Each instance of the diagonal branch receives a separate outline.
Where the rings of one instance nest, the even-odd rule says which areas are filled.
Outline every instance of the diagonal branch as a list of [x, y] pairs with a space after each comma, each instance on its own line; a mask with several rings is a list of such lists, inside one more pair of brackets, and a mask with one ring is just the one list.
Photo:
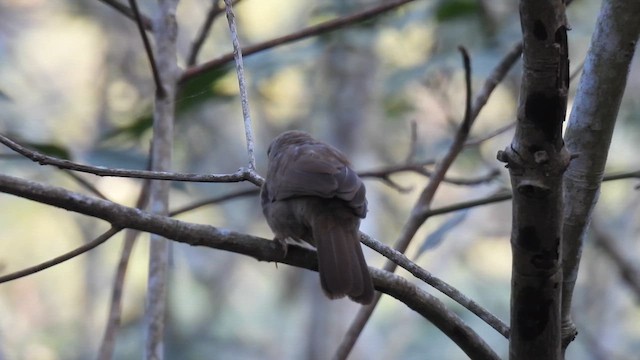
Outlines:
[[150, 65], [152, 72], [153, 77], [156, 88], [157, 96], [163, 98], [166, 94], [160, 76], [157, 63], [155, 59], [154, 53], [150, 43], [149, 39], [145, 30], [143, 21], [137, 5], [137, 0], [129, 0], [129, 2], [134, 18], [139, 30]]
[[[242, 51], [245, 57], [271, 48], [327, 33], [371, 19], [411, 2], [416, 0], [395, 0], [385, 2], [371, 9], [368, 9], [361, 12], [345, 16], [312, 26], [306, 28], [298, 32], [290, 34], [260, 43], [243, 48]], [[181, 83], [200, 74], [216, 69], [234, 60], [234, 53], [229, 53], [218, 58], [202, 64], [188, 69], [184, 72], [180, 80]]]
[[[118, 12], [130, 19], [135, 21], [136, 15], [135, 17], [134, 13], [131, 8], [130, 8], [116, 0], [98, 0], [100, 1], [116, 10]], [[144, 15], [140, 15], [141, 21], [144, 29], [148, 31], [152, 31], [153, 27], [151, 19]]]
[[409, 272], [413, 275], [446, 295], [479, 317], [506, 338], [509, 338], [509, 329], [507, 325], [487, 310], [444, 281], [434, 276], [430, 273], [416, 264], [401, 253], [391, 248], [363, 233], [360, 233], [361, 241], [366, 245]]
[[114, 235], [119, 232], [123, 228], [113, 227], [95, 239], [72, 251], [47, 261], [31, 267], [5, 275], [0, 276], [0, 284], [28, 276], [47, 269], [80, 255], [89, 251], [104, 243]]

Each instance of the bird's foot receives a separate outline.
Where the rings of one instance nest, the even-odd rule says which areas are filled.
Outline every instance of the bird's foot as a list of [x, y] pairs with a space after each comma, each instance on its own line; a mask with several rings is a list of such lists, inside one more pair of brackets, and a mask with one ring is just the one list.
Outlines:
[[274, 239], [279, 246], [281, 247], [283, 254], [283, 258], [287, 258], [286, 257], [288, 253], [288, 244], [286, 240], [286, 238], [275, 237]]

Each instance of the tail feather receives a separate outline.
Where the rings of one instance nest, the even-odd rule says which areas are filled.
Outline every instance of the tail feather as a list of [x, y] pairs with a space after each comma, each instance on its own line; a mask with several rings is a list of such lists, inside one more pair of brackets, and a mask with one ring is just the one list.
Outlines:
[[316, 220], [313, 227], [313, 236], [317, 248], [320, 279], [322, 287], [327, 296], [333, 299], [347, 296], [358, 303], [369, 304], [373, 298], [373, 286], [366, 262], [360, 244], [358, 234], [358, 219], [353, 219], [354, 224], [336, 223], [340, 221], [331, 215], [320, 215]]

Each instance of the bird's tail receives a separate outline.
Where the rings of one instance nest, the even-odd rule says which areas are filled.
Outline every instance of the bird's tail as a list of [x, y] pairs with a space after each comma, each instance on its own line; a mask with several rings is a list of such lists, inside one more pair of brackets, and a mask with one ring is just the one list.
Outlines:
[[373, 299], [374, 292], [371, 277], [360, 245], [358, 231], [359, 219], [353, 218], [341, 218], [333, 214], [320, 214], [316, 218], [312, 227], [313, 231], [313, 237], [316, 243], [321, 286], [328, 297], [333, 299], [347, 296], [360, 304], [369, 304]]

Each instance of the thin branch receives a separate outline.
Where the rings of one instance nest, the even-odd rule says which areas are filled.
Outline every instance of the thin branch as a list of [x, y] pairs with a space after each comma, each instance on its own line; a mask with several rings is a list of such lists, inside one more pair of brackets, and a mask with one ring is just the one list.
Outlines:
[[483, 86], [475, 97], [472, 108], [472, 118], [475, 119], [486, 104], [493, 91], [506, 75], [513, 66], [520, 58], [522, 54], [522, 42], [518, 42], [512, 48], [502, 59], [496, 66], [485, 81]]
[[210, 174], [204, 175], [200, 174], [178, 173], [159, 171], [133, 170], [84, 165], [50, 156], [28, 149], [5, 136], [0, 133], [0, 142], [13, 150], [29, 159], [42, 165], [49, 165], [64, 169], [93, 174], [99, 176], [107, 176], [172, 181], [226, 183], [248, 181], [258, 186], [265, 182], [263, 178], [254, 172], [251, 172], [246, 169], [240, 169], [234, 173], [230, 174]]
[[88, 251], [91, 250], [105, 242], [122, 229], [114, 226], [104, 233], [95, 239], [74, 250], [52, 259], [31, 267], [5, 275], [0, 276], [0, 284], [28, 276], [52, 267], [71, 259]]
[[514, 121], [510, 123], [491, 132], [483, 136], [469, 140], [465, 143], [465, 147], [476, 146], [488, 140], [506, 132], [515, 127], [516, 123]]
[[426, 318], [430, 323], [434, 325], [459, 346], [462, 351], [471, 359], [478, 360], [490, 359], [495, 360], [501, 359], [486, 343], [453, 312], [447, 309], [443, 303], [414, 284], [401, 277], [392, 273], [370, 267], [369, 270], [373, 279], [376, 290], [383, 292], [397, 299]]
[[363, 233], [360, 233], [361, 240], [364, 244], [398, 265], [406, 270], [419, 279], [423, 281], [449, 297], [479, 317], [506, 338], [509, 338], [509, 329], [507, 325], [487, 310], [444, 281], [434, 276], [430, 273], [416, 264], [401, 253], [391, 248]]
[[639, 179], [640, 177], [640, 170], [635, 170], [637, 171], [624, 172], [609, 174], [605, 174], [603, 178], [603, 181], [619, 180], [624, 179]]
[[[118, 12], [122, 14], [130, 19], [135, 21], [135, 17], [134, 13], [132, 9], [121, 3], [115, 0], [98, 0], [100, 1], [116, 10]], [[149, 31], [153, 31], [152, 20], [146, 16], [141, 14], [140, 16], [142, 24], [145, 30]]]
[[[122, 309], [122, 298], [125, 278], [129, 262], [137, 237], [141, 232], [127, 228], [124, 237], [124, 243], [114, 277], [107, 322], [101, 344], [98, 353], [97, 360], [112, 360], [114, 351], [117, 334], [120, 324]], [[136, 208], [143, 209], [147, 207], [149, 201], [150, 181], [146, 180], [141, 190], [136, 203]], [[151, 167], [151, 159], [149, 159], [148, 166]]]
[[107, 197], [92, 184], [74, 172], [72, 171], [67, 170], [63, 170], [63, 172], [69, 176], [86, 189], [95, 195], [103, 199], [107, 199]]
[[196, 202], [173, 210], [169, 214], [169, 216], [173, 217], [196, 209], [205, 206], [215, 204], [226, 201], [232, 199], [249, 196], [254, 196], [260, 194], [260, 189], [254, 189], [241, 190], [220, 196], [215, 197]]
[[[379, 178], [383, 180], [388, 180], [389, 176], [395, 173], [404, 172], [412, 172], [429, 177], [433, 176], [434, 172], [424, 168], [424, 163], [420, 164], [406, 164], [394, 165], [366, 171], [359, 172], [359, 176], [363, 178]], [[455, 185], [464, 185], [462, 186], [477, 185], [492, 181], [500, 174], [499, 170], [495, 169], [489, 172], [488, 174], [474, 178], [446, 177], [442, 179], [443, 182]]]
[[122, 305], [122, 299], [125, 277], [129, 261], [137, 235], [141, 233], [134, 230], [126, 230], [124, 244], [116, 270], [113, 282], [113, 286], [111, 294], [107, 323], [100, 347], [98, 353], [97, 360], [112, 360], [115, 346], [117, 331], [121, 321]]
[[[415, 1], [416, 0], [397, 0], [385, 2], [373, 8], [357, 13], [345, 16], [316, 25], [308, 27], [300, 31], [260, 43], [243, 48], [242, 53], [246, 57], [265, 50], [311, 37], [320, 35], [362, 22], [368, 20], [395, 9], [405, 4]], [[206, 72], [210, 71], [233, 61], [234, 57], [234, 53], [229, 53], [201, 65], [190, 68], [185, 71], [180, 79], [180, 83]]]
[[134, 16], [135, 21], [138, 27], [151, 68], [153, 77], [156, 87], [157, 96], [162, 98], [166, 96], [166, 92], [162, 83], [152, 48], [146, 32], [144, 26], [142, 18], [138, 8], [136, 0], [129, 0], [129, 3]]
[[220, 0], [213, 0], [204, 22], [198, 33], [193, 41], [191, 49], [187, 58], [187, 66], [191, 67], [195, 65], [197, 61], [197, 57], [203, 45], [205, 40], [209, 33], [214, 21], [218, 16], [225, 11], [220, 7]]
[[405, 163], [410, 163], [414, 162], [414, 157], [416, 153], [417, 149], [417, 142], [418, 138], [417, 129], [417, 122], [413, 119], [410, 124], [410, 137], [409, 150], [405, 160]]
[[236, 23], [231, 0], [225, 0], [226, 17], [227, 17], [233, 45], [233, 54], [236, 66], [236, 70], [241, 100], [241, 105], [244, 123], [244, 127], [247, 146], [249, 172], [255, 171], [256, 167], [254, 152], [254, 143], [251, 118], [250, 114], [249, 105], [244, 72], [242, 53], [239, 42]]

